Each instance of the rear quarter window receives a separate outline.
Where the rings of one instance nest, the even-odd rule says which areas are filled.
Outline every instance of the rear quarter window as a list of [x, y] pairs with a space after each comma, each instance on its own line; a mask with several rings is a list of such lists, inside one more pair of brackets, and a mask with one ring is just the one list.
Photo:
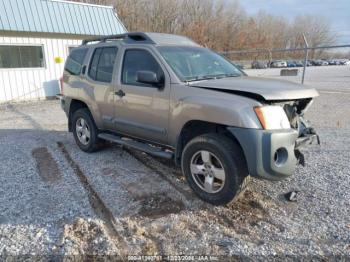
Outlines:
[[65, 71], [70, 74], [73, 75], [80, 75], [82, 68], [83, 63], [88, 50], [89, 49], [83, 48], [85, 49], [76, 49], [72, 50], [68, 58], [67, 59], [65, 66]]

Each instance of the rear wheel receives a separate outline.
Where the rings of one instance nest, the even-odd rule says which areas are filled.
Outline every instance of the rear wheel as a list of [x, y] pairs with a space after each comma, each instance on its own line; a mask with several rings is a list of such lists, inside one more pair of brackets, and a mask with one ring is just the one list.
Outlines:
[[73, 113], [73, 134], [76, 142], [80, 149], [85, 152], [93, 152], [97, 150], [99, 140], [97, 136], [98, 135], [98, 131], [89, 110], [86, 108], [82, 108]]
[[223, 205], [234, 201], [244, 189], [249, 178], [245, 159], [241, 148], [235, 141], [223, 135], [217, 134], [206, 134], [195, 138], [188, 143], [185, 148], [182, 155], [182, 170], [190, 186], [199, 197], [205, 201], [215, 205]]

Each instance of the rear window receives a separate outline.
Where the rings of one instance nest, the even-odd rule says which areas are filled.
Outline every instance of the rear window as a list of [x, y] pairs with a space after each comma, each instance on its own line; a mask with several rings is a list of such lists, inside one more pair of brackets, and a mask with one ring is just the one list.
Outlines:
[[103, 48], [96, 48], [93, 55], [90, 65], [88, 74], [90, 78], [96, 81], [110, 83], [112, 80], [114, 65], [117, 53], [117, 48], [115, 47], [105, 47]]
[[65, 67], [65, 71], [72, 75], [80, 75], [82, 68], [83, 62], [87, 53], [88, 49], [84, 48], [86, 49], [73, 49], [70, 54], [67, 60]]

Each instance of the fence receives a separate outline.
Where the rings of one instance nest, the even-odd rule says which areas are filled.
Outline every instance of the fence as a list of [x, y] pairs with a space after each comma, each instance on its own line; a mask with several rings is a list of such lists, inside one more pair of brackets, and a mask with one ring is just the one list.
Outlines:
[[[303, 84], [305, 79], [306, 69], [310, 61], [309, 60], [310, 52], [312, 59], [316, 58], [320, 59], [327, 56], [335, 56], [335, 52], [331, 53], [325, 53], [321, 51], [331, 49], [339, 49], [350, 48], [350, 46], [350, 44], [340, 45], [331, 45], [325, 46], [309, 47], [307, 41], [304, 36], [305, 47], [298, 48], [276, 49], [264, 49], [246, 50], [242, 50], [222, 52], [221, 54], [227, 57], [231, 60], [239, 64], [245, 68], [250, 66], [253, 62], [259, 62], [267, 66], [265, 67], [270, 67], [273, 60], [282, 60], [297, 59], [302, 60], [301, 65], [303, 68], [302, 72], [301, 83]], [[338, 59], [337, 61], [348, 59], [350, 58], [350, 49], [349, 49], [348, 53], [342, 52], [341, 54], [337, 54], [336, 56], [342, 55], [344, 57], [337, 57], [343, 59]]]

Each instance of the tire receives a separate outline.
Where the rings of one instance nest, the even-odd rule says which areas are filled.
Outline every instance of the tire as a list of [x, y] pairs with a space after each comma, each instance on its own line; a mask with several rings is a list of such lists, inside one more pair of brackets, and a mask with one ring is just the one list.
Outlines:
[[[73, 133], [76, 143], [82, 151], [89, 153], [91, 153], [97, 150], [99, 145], [98, 130], [91, 115], [90, 111], [86, 108], [82, 108], [73, 113], [72, 124]], [[82, 137], [81, 129], [78, 128], [83, 127], [83, 130], [88, 130], [84, 133], [87, 138], [89, 133], [89, 138], [84, 140]], [[82, 124], [83, 120], [86, 125], [86, 129], [85, 129], [83, 124]]]
[[225, 205], [234, 202], [244, 190], [249, 182], [250, 176], [249, 176], [245, 158], [241, 147], [233, 140], [224, 135], [215, 134], [207, 134], [199, 136], [190, 141], [185, 147], [182, 154], [182, 170], [190, 187], [201, 199], [214, 205]]

